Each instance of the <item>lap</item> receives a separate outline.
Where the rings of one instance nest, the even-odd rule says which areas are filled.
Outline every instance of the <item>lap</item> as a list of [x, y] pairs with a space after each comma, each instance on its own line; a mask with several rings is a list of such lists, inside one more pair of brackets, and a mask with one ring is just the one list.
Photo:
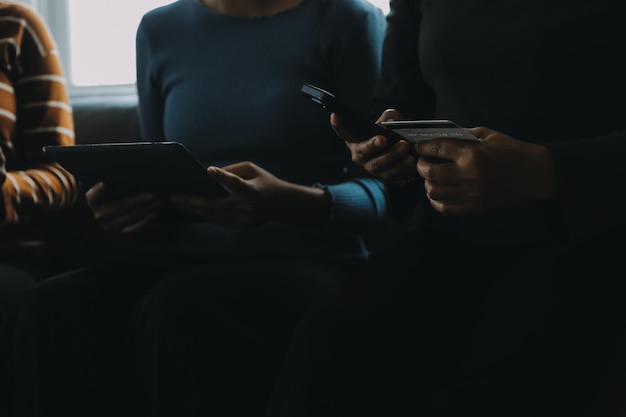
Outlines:
[[346, 270], [336, 265], [307, 260], [273, 259], [234, 261], [194, 265], [174, 270], [169, 273], [149, 291], [149, 298], [158, 299], [162, 302], [181, 302], [185, 299], [191, 299], [199, 297], [228, 297], [228, 293], [246, 293], [251, 297], [262, 297], [286, 303], [296, 309], [306, 310], [317, 303], [328, 300], [348, 277]]
[[[134, 329], [141, 355], [139, 363], [150, 393], [150, 405], [156, 415], [190, 414], [225, 415], [260, 415], [289, 343], [293, 329], [306, 311], [314, 306], [328, 301], [340, 282], [346, 278], [344, 268], [308, 260], [267, 259], [197, 265], [174, 271], [149, 290], [137, 312]], [[165, 390], [170, 394], [166, 397], [154, 394]]]
[[[306, 409], [323, 406], [321, 399], [332, 399], [330, 409], [350, 409], [358, 401], [366, 409], [385, 411], [390, 403], [412, 410], [447, 413], [471, 410], [487, 415], [521, 415], [542, 404], [546, 416], [567, 406], [574, 415], [585, 415], [582, 410], [595, 400], [599, 381], [606, 381], [601, 390], [621, 379], [610, 367], [613, 363], [624, 369], [625, 360], [612, 357], [623, 341], [624, 308], [618, 300], [621, 285], [608, 264], [597, 264], [598, 260], [611, 260], [611, 254], [597, 247], [566, 250], [553, 246], [520, 248], [515, 252], [487, 251], [471, 248], [464, 252], [456, 249], [463, 246], [436, 238], [419, 247], [410, 243], [376, 259], [369, 265], [363, 280], [355, 281], [343, 290], [333, 304], [314, 311], [303, 320], [296, 333], [284, 374], [286, 390], [275, 395], [276, 402]], [[317, 395], [295, 389], [299, 381]]]

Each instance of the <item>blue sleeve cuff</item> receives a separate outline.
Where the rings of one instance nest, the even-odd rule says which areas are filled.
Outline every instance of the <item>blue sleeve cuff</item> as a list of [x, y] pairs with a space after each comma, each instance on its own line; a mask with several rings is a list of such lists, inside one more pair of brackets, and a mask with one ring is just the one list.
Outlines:
[[326, 228], [341, 231], [354, 231], [359, 232], [381, 224], [387, 221], [387, 203], [385, 187], [382, 181], [371, 178], [358, 178], [343, 183], [332, 185], [315, 184], [315, 186], [324, 189], [330, 195], [332, 207], [329, 219]]

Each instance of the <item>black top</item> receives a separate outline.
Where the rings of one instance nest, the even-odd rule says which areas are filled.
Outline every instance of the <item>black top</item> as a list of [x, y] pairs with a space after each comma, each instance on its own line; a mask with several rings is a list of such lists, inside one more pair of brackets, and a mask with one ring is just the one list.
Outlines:
[[[562, 201], [558, 204], [540, 202], [522, 205], [486, 215], [458, 218], [445, 218], [424, 204], [428, 222], [488, 243], [532, 240], [548, 236], [569, 239], [611, 230], [624, 224], [626, 168], [626, 63], [620, 56], [626, 45], [626, 4], [621, 0], [578, 1], [574, 0], [436, 0], [392, 0], [383, 55], [383, 72], [374, 103], [375, 114], [387, 108], [397, 108], [407, 119], [446, 118], [466, 127], [485, 126], [525, 141], [546, 144], [556, 164]], [[408, 204], [399, 209], [400, 202], [424, 196], [423, 190], [415, 195], [414, 188], [392, 194], [397, 216], [407, 212]]]

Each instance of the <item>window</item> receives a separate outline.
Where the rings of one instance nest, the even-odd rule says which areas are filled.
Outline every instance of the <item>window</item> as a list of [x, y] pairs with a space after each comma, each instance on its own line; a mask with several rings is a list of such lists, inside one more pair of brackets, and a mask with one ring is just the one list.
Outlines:
[[[105, 1], [85, 0], [23, 0], [35, 7], [46, 19], [59, 45], [67, 77], [70, 94], [74, 96], [81, 95], [112, 93], [134, 94], [135, 74], [135, 53], [134, 44], [136, 29], [143, 14], [150, 9], [170, 3], [175, 0], [109, 0]], [[368, 0], [387, 13], [389, 8], [389, 0]]]
[[389, 12], [389, 0], [369, 0], [370, 2], [378, 7], [383, 11], [385, 15]]

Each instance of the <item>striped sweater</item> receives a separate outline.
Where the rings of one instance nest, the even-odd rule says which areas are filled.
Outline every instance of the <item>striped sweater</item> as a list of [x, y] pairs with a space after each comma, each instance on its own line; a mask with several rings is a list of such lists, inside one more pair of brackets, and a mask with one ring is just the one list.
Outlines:
[[48, 214], [70, 206], [76, 200], [77, 188], [74, 177], [56, 164], [45, 163], [41, 151], [42, 146], [59, 144], [70, 145], [74, 143], [74, 121], [61, 63], [55, 41], [44, 20], [33, 8], [20, 2], [0, 0], [0, 147], [6, 161], [6, 177], [0, 172], [2, 187], [0, 210], [0, 237], [3, 229], [12, 224], [25, 224], [42, 220]]

